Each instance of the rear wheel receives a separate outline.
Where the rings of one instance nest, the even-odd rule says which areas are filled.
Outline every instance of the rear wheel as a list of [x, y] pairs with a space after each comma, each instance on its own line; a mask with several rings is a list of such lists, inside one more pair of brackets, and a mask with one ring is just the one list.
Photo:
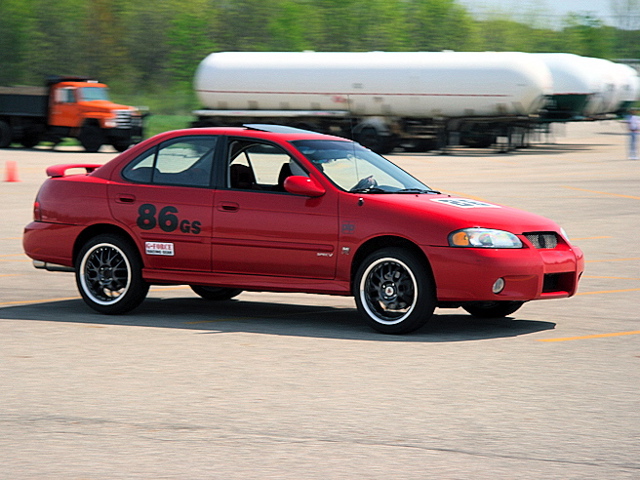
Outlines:
[[4, 148], [8, 147], [11, 143], [12, 139], [12, 134], [10, 126], [4, 121], [0, 121], [0, 148]]
[[205, 300], [218, 301], [228, 300], [235, 297], [241, 293], [242, 293], [242, 289], [237, 289], [222, 287], [218, 287], [195, 285], [190, 285], [190, 287], [194, 292]]
[[20, 142], [24, 148], [32, 148], [39, 144], [41, 139], [40, 134], [36, 133], [29, 133], [25, 135], [24, 135]]
[[121, 314], [132, 310], [140, 305], [148, 293], [149, 285], [142, 278], [141, 269], [142, 265], [138, 253], [132, 245], [120, 236], [109, 234], [103, 234], [90, 239], [82, 248], [77, 256], [76, 267], [76, 282], [80, 293], [85, 303], [98, 312], [106, 314]]
[[436, 305], [435, 289], [426, 265], [412, 252], [396, 247], [381, 249], [369, 255], [360, 266], [355, 278], [354, 291], [357, 306], [360, 313], [374, 329], [386, 334], [399, 334], [411, 332], [425, 325], [432, 316]]
[[491, 302], [480, 302], [470, 303], [462, 306], [467, 312], [476, 317], [483, 318], [495, 318], [504, 317], [517, 311], [524, 303], [520, 301], [495, 301]]

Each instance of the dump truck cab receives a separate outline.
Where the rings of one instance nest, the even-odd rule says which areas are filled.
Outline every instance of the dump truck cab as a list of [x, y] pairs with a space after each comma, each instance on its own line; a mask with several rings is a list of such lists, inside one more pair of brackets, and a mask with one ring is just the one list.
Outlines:
[[50, 77], [47, 81], [49, 89], [49, 103], [48, 122], [51, 127], [59, 131], [63, 135], [67, 129], [73, 137], [77, 137], [87, 151], [97, 151], [103, 143], [111, 144], [117, 151], [124, 151], [131, 144], [140, 140], [142, 136], [142, 114], [137, 108], [113, 103], [109, 98], [108, 85], [93, 80], [78, 77], [72, 78]]

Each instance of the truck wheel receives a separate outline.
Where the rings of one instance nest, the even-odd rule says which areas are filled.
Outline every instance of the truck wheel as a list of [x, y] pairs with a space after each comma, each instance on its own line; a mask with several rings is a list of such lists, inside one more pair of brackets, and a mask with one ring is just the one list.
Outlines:
[[111, 143], [111, 144], [115, 150], [119, 152], [123, 152], [127, 150], [129, 147], [131, 143], [128, 141], [115, 141]]
[[214, 301], [219, 301], [228, 300], [235, 297], [241, 293], [242, 293], [242, 289], [237, 289], [221, 287], [216, 287], [196, 285], [190, 285], [191, 290], [204, 299]]
[[370, 254], [360, 266], [355, 277], [354, 292], [357, 307], [360, 313], [371, 326], [380, 332], [390, 334], [399, 334], [411, 332], [425, 325], [432, 316], [436, 305], [435, 289], [426, 265], [413, 253], [404, 249], [392, 247], [384, 248]]
[[36, 133], [32, 133], [24, 136], [23, 137], [20, 141], [21, 145], [25, 148], [32, 148], [39, 144], [40, 142], [40, 135]]
[[148, 293], [149, 285], [143, 280], [141, 272], [142, 264], [137, 251], [130, 243], [120, 236], [109, 234], [103, 234], [90, 239], [81, 249], [76, 259], [76, 282], [80, 293], [86, 304], [99, 313], [110, 314], [121, 314], [132, 310], [140, 305]]
[[92, 153], [99, 151], [104, 142], [104, 135], [101, 128], [95, 125], [84, 125], [81, 130], [78, 139], [85, 150]]
[[513, 313], [519, 309], [524, 303], [520, 301], [497, 301], [493, 302], [479, 302], [462, 305], [463, 309], [472, 315], [479, 318], [495, 318], [504, 317]]
[[12, 138], [12, 134], [10, 126], [4, 121], [0, 121], [0, 148], [7, 148], [11, 144]]

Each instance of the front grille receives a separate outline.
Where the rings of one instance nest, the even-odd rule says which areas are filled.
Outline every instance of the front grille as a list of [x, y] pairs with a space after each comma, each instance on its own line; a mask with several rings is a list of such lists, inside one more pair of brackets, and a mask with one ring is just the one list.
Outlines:
[[115, 110], [116, 118], [115, 120], [117, 128], [131, 128], [132, 124], [132, 116], [130, 110]]
[[558, 243], [558, 238], [556, 232], [532, 232], [528, 233], [523, 234], [532, 244], [536, 249], [553, 249], [557, 247]]

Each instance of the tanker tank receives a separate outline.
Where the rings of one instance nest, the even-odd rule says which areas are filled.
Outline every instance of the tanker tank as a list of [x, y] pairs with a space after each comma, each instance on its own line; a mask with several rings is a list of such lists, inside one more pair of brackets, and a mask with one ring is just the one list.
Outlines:
[[297, 111], [346, 111], [355, 116], [390, 116], [416, 118], [528, 115], [538, 111], [552, 88], [551, 75], [543, 62], [523, 53], [513, 52], [371, 52], [360, 53], [340, 52], [222, 52], [212, 54], [203, 60], [195, 75], [195, 90], [203, 106], [214, 110]]
[[240, 125], [247, 123], [276, 123], [349, 137], [383, 154], [399, 145], [418, 150], [441, 148], [450, 143], [451, 135], [457, 135], [455, 142], [464, 137], [468, 144], [489, 146], [500, 136], [510, 136], [513, 129], [522, 128], [540, 111], [552, 89], [551, 73], [544, 63], [528, 54], [517, 52], [222, 52], [211, 54], [202, 61], [195, 74], [194, 87], [203, 109], [194, 112], [198, 118], [193, 126]]

